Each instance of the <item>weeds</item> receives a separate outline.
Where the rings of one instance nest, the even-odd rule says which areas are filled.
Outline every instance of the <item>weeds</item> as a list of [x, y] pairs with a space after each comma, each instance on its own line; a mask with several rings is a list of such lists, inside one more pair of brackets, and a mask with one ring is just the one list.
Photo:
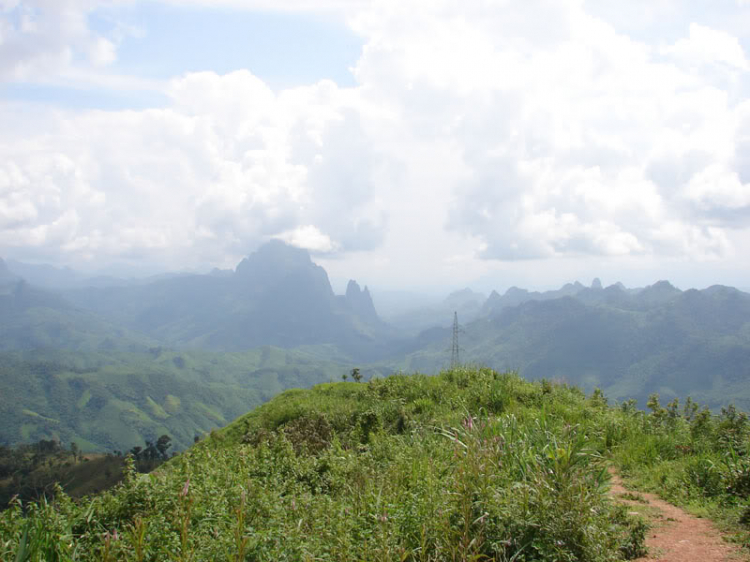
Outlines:
[[460, 560], [529, 562], [542, 560], [600, 562], [636, 558], [644, 553], [645, 523], [608, 499], [606, 463], [612, 458], [626, 474], [679, 499], [714, 503], [743, 520], [748, 488], [747, 423], [740, 413], [729, 411], [721, 419], [703, 413], [691, 402], [681, 409], [676, 401], [663, 408], [654, 398], [651, 415], [640, 412], [631, 404], [613, 409], [601, 393], [588, 398], [576, 389], [552, 382], [530, 383], [513, 374], [501, 375], [487, 369], [461, 368], [434, 377], [398, 375], [365, 383], [329, 383], [308, 391], [286, 392], [206, 439], [150, 475], [138, 475], [130, 466], [120, 487], [76, 504], [58, 494], [53, 503], [15, 505], [0, 515], [0, 560], [118, 560], [142, 562], [160, 560], [393, 560], [430, 562]]

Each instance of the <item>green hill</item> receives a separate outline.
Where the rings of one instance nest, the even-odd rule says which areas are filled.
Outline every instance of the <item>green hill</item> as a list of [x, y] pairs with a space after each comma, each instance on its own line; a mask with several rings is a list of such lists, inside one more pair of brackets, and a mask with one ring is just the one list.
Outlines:
[[171, 435], [176, 450], [192, 445], [195, 436], [225, 425], [237, 416], [288, 388], [310, 385], [340, 377], [347, 367], [310, 352], [265, 347], [249, 352], [219, 354], [199, 351], [178, 352], [154, 348], [144, 353], [119, 352], [115, 351], [82, 353], [56, 350], [43, 350], [0, 353], [0, 443], [31, 443], [43, 439], [56, 439], [64, 443], [75, 441], [86, 451], [125, 450], [164, 434]]
[[[309, 390], [289, 390], [230, 424], [147, 476], [129, 472], [122, 486], [76, 504], [59, 494], [53, 503], [14, 507], [0, 514], [0, 558], [23, 560], [389, 560], [604, 561], [636, 558], [643, 553], [644, 523], [607, 495], [608, 464], [615, 464], [625, 476], [639, 479], [642, 486], [657, 488], [675, 502], [698, 502], [704, 512], [721, 518], [737, 531], [749, 515], [748, 417], [728, 409], [718, 417], [673, 403], [664, 408], [654, 399], [648, 416], [628, 404], [612, 409], [599, 392], [589, 397], [574, 387], [546, 382], [529, 383], [512, 374], [501, 375], [489, 370], [458, 369], [435, 376], [394, 376], [365, 383], [328, 383]], [[735, 537], [747, 542], [747, 533]]]

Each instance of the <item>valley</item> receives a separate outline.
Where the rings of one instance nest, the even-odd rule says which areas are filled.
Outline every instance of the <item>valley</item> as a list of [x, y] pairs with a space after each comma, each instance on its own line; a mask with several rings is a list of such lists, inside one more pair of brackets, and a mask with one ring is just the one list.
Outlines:
[[3, 264], [0, 279], [0, 378], [4, 391], [0, 400], [0, 444], [32, 443], [44, 438], [76, 443], [87, 452], [125, 450], [164, 433], [170, 435], [177, 451], [283, 391], [340, 379], [356, 366], [366, 380], [396, 373], [438, 372], [448, 366], [453, 310], [461, 319], [460, 354], [463, 363], [516, 371], [529, 380], [544, 379], [578, 385], [589, 393], [597, 387], [616, 402], [634, 399], [644, 408], [649, 395], [657, 392], [665, 399], [689, 396], [715, 410], [730, 404], [750, 410], [750, 294], [723, 286], [683, 291], [664, 281], [637, 290], [619, 284], [603, 287], [598, 279], [588, 286], [575, 282], [553, 291], [531, 292], [513, 286], [502, 295], [494, 291], [488, 298], [467, 288], [444, 299], [388, 315], [403, 325], [388, 324], [377, 312], [377, 297], [352, 279], [343, 295], [335, 295], [325, 270], [313, 262], [308, 252], [273, 240], [242, 261], [235, 270], [198, 275], [170, 275], [138, 283], [97, 279], [87, 288], [71, 285], [71, 271], [60, 273], [59, 288], [54, 290], [55, 269], [45, 268], [44, 288], [29, 283]]

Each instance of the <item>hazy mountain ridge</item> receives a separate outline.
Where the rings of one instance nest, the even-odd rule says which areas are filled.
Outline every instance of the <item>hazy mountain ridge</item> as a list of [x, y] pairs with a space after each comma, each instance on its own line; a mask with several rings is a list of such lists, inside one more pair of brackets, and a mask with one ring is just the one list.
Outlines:
[[458, 312], [462, 322], [468, 322], [477, 318], [482, 314], [487, 298], [484, 294], [473, 291], [469, 287], [451, 293], [441, 301], [426, 306], [422, 305], [414, 308], [404, 308], [397, 313], [391, 314], [387, 317], [388, 322], [401, 331], [405, 337], [413, 336], [423, 337], [420, 333], [437, 328], [444, 328], [452, 325], [454, 312]]
[[0, 286], [2, 286], [18, 280], [17, 276], [9, 269], [5, 261], [0, 257]]
[[73, 269], [69, 267], [59, 267], [47, 264], [29, 263], [16, 260], [8, 260], [6, 265], [13, 275], [24, 279], [31, 284], [47, 290], [59, 291], [92, 287], [127, 286], [147, 284], [161, 279], [191, 275], [190, 273], [178, 272], [171, 272], [135, 277], [125, 277], [102, 273], [88, 274]]
[[[161, 420], [148, 412], [164, 410], [163, 399], [136, 389], [151, 388], [161, 372], [189, 406], [185, 419], [171, 418], [169, 432], [183, 445], [195, 428], [223, 424], [243, 408], [235, 400], [238, 395], [255, 404], [290, 386], [305, 386], [340, 376], [356, 365], [368, 377], [397, 370], [434, 372], [448, 366], [453, 312], [459, 310], [461, 359], [499, 369], [518, 369], [524, 377], [568, 380], [589, 389], [599, 385], [617, 400], [635, 397], [642, 401], [654, 390], [668, 396], [691, 394], [716, 408], [733, 400], [750, 406], [750, 322], [750, 294], [720, 286], [682, 291], [664, 280], [641, 289], [629, 289], [618, 283], [604, 287], [597, 278], [589, 287], [575, 281], [553, 291], [529, 291], [512, 286], [502, 296], [495, 291], [487, 298], [469, 289], [454, 292], [441, 302], [402, 316], [404, 325], [392, 327], [380, 319], [368, 287], [351, 280], [344, 295], [335, 295], [325, 270], [313, 262], [308, 252], [273, 240], [240, 262], [235, 270], [198, 275], [171, 276], [139, 285], [99, 287], [52, 292], [22, 281], [0, 263], [0, 351], [45, 349], [55, 369], [40, 368], [30, 355], [18, 355], [12, 362], [19, 373], [32, 373], [29, 381], [17, 382], [6, 372], [7, 385], [26, 388], [4, 412], [17, 418], [0, 438], [12, 442], [69, 434], [100, 447], [143, 441], [144, 432], [166, 431]], [[134, 434], [120, 435], [111, 426], [109, 435], [95, 435], [79, 424], [93, 413], [36, 401], [66, 377], [70, 350], [88, 353], [80, 356], [87, 361], [98, 354], [121, 351], [113, 378], [106, 365], [89, 371], [84, 387], [95, 389], [106, 380], [110, 388], [103, 396], [117, 418], [126, 410], [138, 423]], [[270, 370], [245, 359], [227, 371], [228, 352], [243, 352], [247, 358], [274, 347], [279, 348], [285, 364]], [[200, 372], [171, 365], [167, 371], [151, 363], [150, 353], [199, 358]], [[38, 420], [67, 420], [58, 428]], [[205, 404], [219, 413], [205, 417]], [[207, 384], [208, 395], [201, 398], [200, 384]], [[24, 409], [40, 415], [31, 421]], [[145, 383], [132, 377], [137, 373], [146, 377]], [[427, 329], [413, 330], [420, 322]]]
[[[750, 408], [750, 393], [740, 383], [750, 381], [750, 295], [730, 287], [714, 286], [706, 289], [681, 291], [667, 282], [660, 282], [633, 293], [615, 285], [603, 289], [581, 288], [573, 295], [525, 300], [519, 304], [499, 306], [488, 316], [466, 324], [460, 338], [462, 359], [500, 369], [517, 369], [526, 377], [564, 380], [591, 389], [597, 385], [617, 399], [636, 398], [643, 401], [650, 393], [658, 391], [667, 396], [692, 395], [714, 407], [734, 401]], [[406, 371], [439, 369], [447, 364], [446, 338], [410, 354], [405, 360], [391, 365]], [[511, 291], [509, 297], [518, 298], [519, 292]]]
[[290, 348], [302, 345], [335, 344], [357, 357], [371, 358], [383, 341], [393, 337], [391, 329], [378, 318], [368, 291], [360, 291], [355, 281], [344, 296], [334, 295], [326, 271], [312, 262], [307, 251], [289, 246], [280, 241], [272, 240], [239, 263], [234, 273], [184, 276], [166, 279], [139, 286], [95, 288], [65, 292], [65, 296], [77, 305], [161, 341], [166, 345], [224, 351], [238, 351], [268, 345]]
[[144, 350], [157, 343], [153, 339], [103, 319], [92, 313], [78, 309], [59, 294], [47, 291], [28, 284], [25, 280], [17, 280], [13, 279], [0, 286], [0, 350], [61, 349], [93, 351], [94, 350]]

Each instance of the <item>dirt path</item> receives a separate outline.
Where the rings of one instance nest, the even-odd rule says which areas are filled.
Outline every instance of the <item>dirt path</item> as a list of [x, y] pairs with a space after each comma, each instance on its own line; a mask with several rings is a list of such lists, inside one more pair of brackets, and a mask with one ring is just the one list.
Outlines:
[[638, 513], [648, 519], [652, 526], [647, 535], [646, 543], [649, 551], [648, 557], [637, 559], [662, 562], [718, 562], [748, 560], [739, 547], [733, 546], [723, 541], [719, 530], [708, 520], [695, 517], [651, 494], [638, 492], [630, 492], [623, 487], [620, 479], [616, 474], [612, 474], [611, 494], [620, 501], [630, 506], [632, 512]]

